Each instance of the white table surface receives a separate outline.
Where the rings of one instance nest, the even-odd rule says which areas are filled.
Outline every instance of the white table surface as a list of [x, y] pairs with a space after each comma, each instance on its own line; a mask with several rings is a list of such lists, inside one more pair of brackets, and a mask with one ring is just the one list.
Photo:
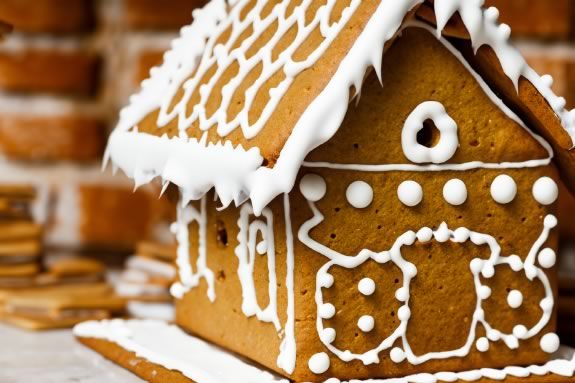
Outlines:
[[127, 371], [106, 360], [96, 353], [77, 342], [74, 338], [70, 330], [63, 330], [43, 332], [29, 332], [0, 324], [0, 383], [80, 383], [139, 383], [143, 381]]

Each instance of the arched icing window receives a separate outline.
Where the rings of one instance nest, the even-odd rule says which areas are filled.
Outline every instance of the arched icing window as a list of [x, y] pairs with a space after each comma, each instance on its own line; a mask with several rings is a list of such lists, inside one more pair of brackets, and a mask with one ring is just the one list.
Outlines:
[[[428, 163], [439, 164], [444, 163], [453, 157], [459, 145], [457, 128], [457, 124], [447, 113], [443, 105], [436, 101], [426, 101], [417, 106], [411, 113], [406, 120], [402, 132], [402, 146], [404, 154], [409, 160], [415, 163]], [[431, 119], [439, 131], [440, 135], [439, 140], [433, 147], [428, 147], [418, 142], [418, 134], [424, 127], [424, 122]]]

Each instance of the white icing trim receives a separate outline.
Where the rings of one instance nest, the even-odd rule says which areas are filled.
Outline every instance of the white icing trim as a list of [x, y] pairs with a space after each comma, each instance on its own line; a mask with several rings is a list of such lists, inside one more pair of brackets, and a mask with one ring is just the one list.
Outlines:
[[[459, 145], [457, 124], [449, 115], [442, 103], [435, 101], [427, 101], [420, 104], [410, 113], [405, 122], [402, 132], [401, 139], [404, 155], [411, 161], [415, 163], [432, 163], [437, 164], [444, 163], [451, 159], [456, 152]], [[440, 133], [440, 139], [438, 143], [432, 147], [426, 147], [417, 142], [417, 136], [423, 127], [424, 122], [429, 119], [432, 120]]]
[[[247, 202], [242, 205], [238, 222], [239, 229], [237, 238], [238, 242], [235, 252], [238, 259], [238, 276], [242, 289], [242, 311], [247, 317], [256, 316], [260, 321], [273, 323], [278, 332], [281, 328], [277, 311], [277, 289], [275, 259], [275, 245], [273, 219], [273, 212], [267, 207], [262, 212], [261, 219], [250, 220], [253, 216], [253, 210], [250, 204]], [[253, 275], [255, 262], [257, 255], [266, 255], [268, 263], [268, 291], [269, 301], [268, 306], [262, 309], [258, 304]], [[262, 235], [262, 241], [257, 243], [258, 234]]]
[[[519, 348], [519, 340], [515, 334], [505, 334], [494, 328], [486, 321], [482, 307], [482, 301], [490, 295], [489, 289], [481, 284], [481, 277], [490, 278], [494, 276], [496, 265], [506, 264], [517, 273], [523, 270], [529, 280], [538, 279], [544, 287], [545, 297], [541, 302], [543, 314], [538, 323], [521, 334], [521, 339], [528, 339], [537, 335], [548, 323], [552, 315], [554, 302], [553, 293], [550, 283], [545, 273], [535, 265], [535, 257], [548, 238], [550, 230], [557, 225], [556, 217], [550, 215], [545, 218], [543, 232], [535, 242], [524, 262], [517, 256], [502, 257], [500, 247], [496, 239], [489, 235], [474, 232], [466, 228], [451, 230], [443, 222], [437, 231], [432, 231], [432, 238], [439, 242], [463, 243], [469, 241], [477, 245], [488, 245], [492, 253], [488, 260], [476, 258], [471, 261], [470, 268], [473, 275], [477, 298], [476, 306], [468, 337], [464, 346], [454, 350], [415, 355], [412, 351], [406, 336], [408, 322], [410, 318], [409, 295], [411, 281], [417, 274], [417, 267], [403, 258], [401, 252], [402, 246], [410, 246], [420, 239], [428, 240], [429, 228], [421, 228], [418, 232], [408, 231], [399, 237], [389, 251], [375, 252], [365, 248], [354, 256], [340, 253], [312, 239], [308, 233], [325, 219], [313, 201], [307, 201], [314, 217], [303, 223], [298, 233], [300, 241], [316, 252], [330, 259], [317, 273], [315, 298], [317, 306], [317, 315], [316, 324], [318, 334], [324, 346], [343, 361], [360, 360], [366, 365], [379, 363], [379, 354], [383, 351], [389, 349], [397, 340], [401, 340], [402, 347], [394, 351], [394, 359], [399, 362], [405, 358], [414, 366], [432, 360], [467, 356], [476, 341], [476, 329], [479, 324], [484, 328], [490, 341], [494, 342], [501, 340], [511, 349]], [[346, 350], [340, 350], [320, 335], [324, 333], [323, 319], [332, 318], [336, 311], [332, 304], [324, 303], [322, 289], [331, 287], [334, 278], [327, 271], [334, 265], [350, 269], [357, 267], [370, 259], [381, 264], [391, 262], [403, 272], [403, 286], [396, 294], [396, 298], [404, 304], [398, 311], [399, 326], [389, 337], [385, 339], [375, 348], [359, 354]], [[330, 312], [326, 312], [326, 306], [330, 306]]]
[[[185, 376], [199, 383], [235, 383], [239, 382], [262, 383], [290, 383], [273, 373], [264, 370], [235, 355], [183, 332], [178, 327], [158, 321], [146, 320], [125, 320], [117, 319], [111, 321], [85, 322], [76, 326], [73, 331], [75, 336], [106, 340], [112, 342], [142, 358], [171, 370], [179, 371]], [[354, 380], [353, 383], [421, 383], [454, 382], [458, 381], [471, 382], [484, 378], [502, 381], [507, 377], [515, 377], [522, 378], [543, 376], [551, 373], [566, 377], [573, 377], [575, 373], [575, 354], [573, 350], [565, 347], [552, 356], [552, 360], [543, 365], [534, 365], [523, 367], [511, 366], [500, 369], [484, 369], [459, 372], [441, 372], [433, 374], [418, 374], [399, 378], [360, 380]], [[325, 383], [345, 383], [333, 378], [325, 381]]]
[[200, 339], [185, 333], [178, 327], [161, 321], [149, 320], [129, 320], [116, 319], [112, 320], [84, 322], [76, 326], [73, 331], [74, 335], [78, 337], [101, 339], [112, 342], [142, 358], [171, 370], [179, 371], [186, 377], [198, 383], [236, 383], [240, 382], [261, 383], [290, 383], [287, 380], [253, 365], [237, 356]]
[[[180, 197], [177, 212], [177, 221], [173, 228], [178, 242], [176, 263], [178, 267], [179, 275], [179, 281], [173, 284], [170, 290], [172, 296], [179, 299], [183, 298], [184, 294], [199, 285], [201, 279], [204, 278], [208, 286], [207, 293], [209, 300], [214, 302], [216, 298], [214, 276], [213, 272], [207, 265], [207, 252], [206, 245], [207, 237], [206, 228], [207, 224], [206, 197], [204, 196], [201, 200], [199, 212], [194, 206], [185, 201], [185, 197]], [[198, 225], [198, 255], [196, 263], [196, 270], [194, 273], [190, 260], [189, 235], [189, 225], [195, 221]]]

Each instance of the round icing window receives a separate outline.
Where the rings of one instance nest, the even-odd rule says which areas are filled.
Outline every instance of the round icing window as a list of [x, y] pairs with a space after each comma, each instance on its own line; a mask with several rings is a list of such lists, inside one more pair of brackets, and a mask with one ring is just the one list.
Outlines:
[[[456, 151], [459, 145], [456, 122], [448, 115], [444, 107], [441, 103], [434, 101], [428, 101], [420, 104], [413, 110], [406, 120], [402, 132], [402, 146], [404, 154], [409, 160], [415, 163], [429, 163], [440, 164], [445, 162], [452, 158]], [[431, 147], [421, 144], [417, 137], [424, 128], [424, 123], [429, 120], [432, 120], [440, 135], [438, 141]]]

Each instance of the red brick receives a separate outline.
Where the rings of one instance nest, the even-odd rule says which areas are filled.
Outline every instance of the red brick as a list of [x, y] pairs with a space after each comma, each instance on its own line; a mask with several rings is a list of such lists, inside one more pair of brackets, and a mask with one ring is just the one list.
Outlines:
[[13, 25], [16, 31], [32, 33], [67, 33], [83, 31], [90, 29], [94, 23], [94, 13], [93, 0], [0, 0], [0, 18]]
[[496, 6], [500, 11], [500, 21], [508, 24], [512, 27], [512, 36], [529, 36], [533, 37], [566, 39], [570, 36], [572, 31], [571, 22], [574, 6], [573, 1], [569, 0], [487, 0], [485, 6]]
[[177, 29], [192, 22], [192, 10], [205, 4], [206, 0], [126, 0], [124, 1], [125, 13], [125, 24], [129, 27], [135, 29]]
[[106, 136], [105, 126], [100, 119], [95, 117], [71, 114], [60, 116], [37, 116], [15, 115], [0, 115], [0, 153], [10, 159], [30, 161], [99, 161], [105, 148]]
[[11, 91], [62, 93], [82, 95], [89, 95], [94, 94], [98, 84], [99, 59], [96, 55], [80, 52], [68, 52], [44, 50], [24, 50], [22, 51], [10, 51], [0, 52], [0, 89]]

